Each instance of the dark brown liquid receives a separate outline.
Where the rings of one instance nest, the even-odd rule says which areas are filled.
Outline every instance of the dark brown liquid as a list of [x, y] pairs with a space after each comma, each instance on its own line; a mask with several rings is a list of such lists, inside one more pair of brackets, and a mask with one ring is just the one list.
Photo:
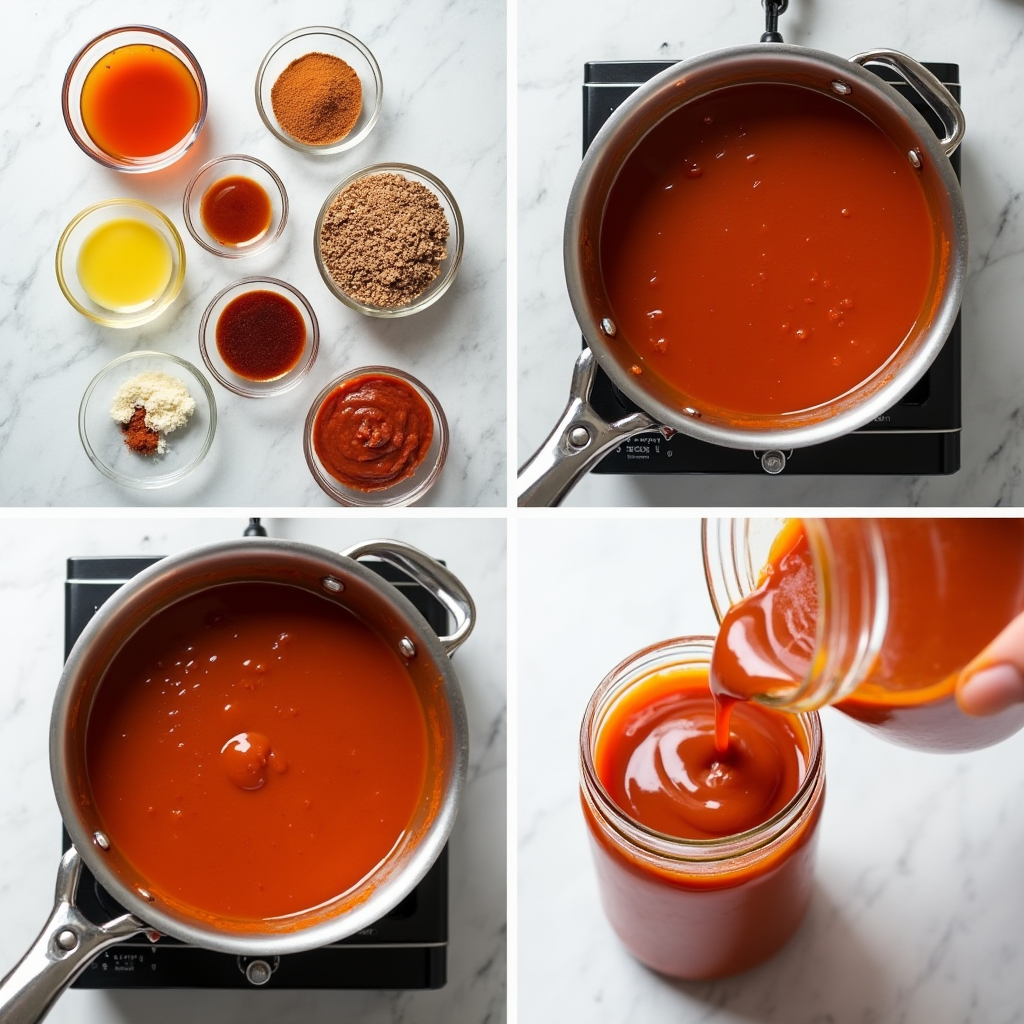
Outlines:
[[242, 176], [231, 176], [220, 179], [208, 188], [202, 198], [200, 208], [201, 219], [208, 233], [217, 241], [226, 246], [237, 246], [256, 241], [266, 233], [270, 226], [272, 218], [272, 206], [270, 198], [265, 189], [252, 179]]
[[290, 301], [273, 291], [252, 291], [241, 295], [230, 302], [221, 313], [216, 326], [216, 344], [221, 357], [232, 372], [248, 380], [265, 382], [280, 378], [296, 366], [305, 350], [306, 330], [301, 311]]

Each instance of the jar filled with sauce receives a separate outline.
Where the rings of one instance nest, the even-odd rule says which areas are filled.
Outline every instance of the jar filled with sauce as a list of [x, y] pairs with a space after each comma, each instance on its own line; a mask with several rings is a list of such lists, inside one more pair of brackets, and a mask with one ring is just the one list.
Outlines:
[[894, 743], [931, 751], [972, 751], [999, 742], [1024, 727], [1024, 705], [984, 719], [962, 713], [954, 697], [958, 675], [1024, 608], [1024, 519], [810, 519], [788, 520], [734, 519], [704, 521], [705, 576], [721, 627], [713, 661], [716, 692], [727, 700], [752, 700], [773, 708], [804, 712], [831, 704]]
[[730, 754], [715, 754], [714, 708], [707, 681], [713, 641], [709, 636], [668, 640], [636, 653], [612, 670], [592, 696], [581, 726], [579, 760], [581, 797], [605, 913], [620, 939], [641, 962], [664, 974], [692, 980], [736, 974], [769, 958], [789, 940], [804, 917], [812, 894], [817, 827], [824, 800], [824, 754], [817, 714], [785, 715], [755, 704], [746, 705], [733, 717]]

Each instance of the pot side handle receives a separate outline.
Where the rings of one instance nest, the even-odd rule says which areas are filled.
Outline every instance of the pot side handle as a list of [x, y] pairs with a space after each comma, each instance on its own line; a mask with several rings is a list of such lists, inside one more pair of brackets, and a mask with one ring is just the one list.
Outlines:
[[73, 845], [63, 856], [58, 870], [54, 908], [41, 933], [22, 959], [0, 983], [0, 1020], [5, 1024], [36, 1024], [46, 1016], [59, 996], [99, 953], [122, 939], [144, 930], [147, 926], [128, 913], [102, 925], [96, 925], [78, 910], [75, 900], [82, 862]]
[[343, 556], [357, 560], [369, 556], [374, 556], [403, 570], [442, 604], [456, 622], [454, 632], [438, 638], [449, 657], [466, 640], [475, 625], [476, 611], [472, 597], [459, 579], [444, 566], [414, 546], [395, 540], [378, 539], [360, 543], [342, 552]]
[[935, 75], [914, 59], [899, 51], [884, 49], [877, 49], [858, 54], [849, 60], [862, 66], [872, 63], [878, 63], [889, 67], [898, 73], [928, 104], [942, 123], [944, 135], [938, 142], [948, 157], [961, 143], [965, 133], [966, 122], [960, 106]]
[[518, 475], [519, 492], [517, 504], [521, 507], [550, 507], [559, 505], [580, 478], [594, 466], [604, 454], [628, 437], [657, 427], [657, 423], [643, 412], [637, 412], [610, 424], [594, 410], [589, 401], [597, 369], [597, 360], [589, 347], [584, 347], [574, 367], [569, 401], [560, 419], [546, 440], [537, 451], [520, 469]]

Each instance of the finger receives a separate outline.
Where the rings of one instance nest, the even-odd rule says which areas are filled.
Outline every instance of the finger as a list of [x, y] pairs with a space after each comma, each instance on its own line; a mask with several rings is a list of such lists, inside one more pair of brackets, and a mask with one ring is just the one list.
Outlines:
[[956, 696], [961, 709], [970, 715], [985, 716], [995, 714], [1014, 704], [1024, 702], [1024, 615], [1020, 615], [1011, 622], [988, 647], [963, 670], [957, 683]]

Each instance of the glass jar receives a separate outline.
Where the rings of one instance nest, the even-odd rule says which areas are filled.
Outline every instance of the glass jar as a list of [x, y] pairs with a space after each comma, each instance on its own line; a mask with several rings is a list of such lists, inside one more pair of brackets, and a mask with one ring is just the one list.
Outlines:
[[[984, 719], [961, 713], [954, 696], [958, 673], [1024, 608], [1024, 523], [1020, 520], [905, 519], [901, 520], [801, 518], [814, 564], [818, 602], [814, 650], [806, 673], [753, 698], [779, 710], [806, 711], [832, 705], [895, 743], [936, 752], [974, 750], [996, 743], [1024, 727], [1024, 705]], [[730, 608], [758, 588], [773, 545], [786, 519], [705, 519], [702, 529], [706, 583], [720, 623]], [[929, 677], [900, 670], [912, 652], [918, 666], [934, 653], [931, 664], [945, 666]], [[986, 540], [972, 553], [971, 541]], [[984, 584], [999, 575], [999, 586]], [[915, 558], [907, 553], [912, 542]]]
[[581, 726], [579, 762], [582, 807], [589, 831], [602, 902], [608, 919], [621, 940], [640, 961], [665, 974], [690, 979], [718, 977], [746, 970], [773, 955], [788, 941], [804, 917], [812, 894], [817, 827], [824, 800], [824, 757], [820, 724], [815, 713], [800, 713], [794, 720], [806, 769], [795, 795], [781, 810], [762, 824], [739, 834], [716, 839], [686, 840], [651, 830], [626, 814], [613, 800], [594, 769], [597, 741], [610, 709], [625, 692], [655, 674], [674, 668], [708, 668], [713, 644], [712, 637], [689, 637], [664, 641], [634, 654], [608, 673], [590, 700]]

